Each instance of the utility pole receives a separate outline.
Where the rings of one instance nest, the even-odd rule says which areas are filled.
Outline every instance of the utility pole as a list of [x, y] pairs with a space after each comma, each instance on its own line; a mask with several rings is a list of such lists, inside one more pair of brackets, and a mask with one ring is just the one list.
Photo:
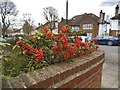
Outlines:
[[68, 24], [68, 0], [66, 0], [66, 24]]

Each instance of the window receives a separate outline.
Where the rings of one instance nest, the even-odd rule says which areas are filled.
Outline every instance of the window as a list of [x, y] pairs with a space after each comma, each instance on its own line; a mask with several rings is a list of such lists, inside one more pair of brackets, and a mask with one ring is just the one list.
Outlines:
[[71, 26], [71, 32], [75, 31], [79, 31], [80, 29], [80, 27], [78, 26]]
[[83, 29], [93, 29], [93, 24], [83, 24]]
[[90, 41], [92, 38], [92, 33], [87, 33], [87, 36]]

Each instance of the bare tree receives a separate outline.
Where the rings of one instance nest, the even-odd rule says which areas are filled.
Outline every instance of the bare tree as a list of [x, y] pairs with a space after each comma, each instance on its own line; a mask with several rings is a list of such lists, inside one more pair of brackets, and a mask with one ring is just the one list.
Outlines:
[[33, 27], [27, 22], [29, 21], [25, 21], [25, 22], [22, 28], [24, 33], [25, 34], [29, 35], [33, 29]]
[[17, 15], [18, 11], [16, 8], [16, 5], [12, 2], [0, 2], [0, 11], [2, 22], [2, 32], [3, 38], [5, 38], [5, 34], [7, 33], [5, 33], [8, 28], [11, 24], [12, 22], [12, 18], [11, 20], [12, 16], [13, 16], [13, 17]]
[[53, 7], [45, 7], [47, 8], [43, 8], [43, 15], [47, 21], [48, 22], [50, 22], [50, 28], [51, 30], [52, 22], [53, 21], [58, 21], [58, 12], [57, 14], [58, 10], [57, 10]]
[[58, 12], [57, 14], [58, 11], [53, 7], [45, 7], [47, 8], [43, 8], [43, 15], [47, 21], [53, 21], [58, 20]]
[[23, 24], [23, 27], [22, 27], [24, 34], [25, 34], [29, 35], [33, 29], [34, 21], [32, 17], [31, 13], [23, 13], [22, 19], [21, 20]]
[[22, 20], [20, 20], [24, 23], [27, 21], [32, 27], [34, 23], [34, 21], [32, 17], [31, 13], [23, 13]]

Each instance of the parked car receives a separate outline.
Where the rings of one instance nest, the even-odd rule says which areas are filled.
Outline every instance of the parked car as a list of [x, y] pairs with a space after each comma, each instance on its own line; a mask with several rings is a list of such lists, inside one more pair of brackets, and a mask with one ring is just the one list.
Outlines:
[[106, 45], [110, 46], [115, 45], [119, 45], [120, 43], [120, 41], [118, 37], [108, 36], [103, 36], [105, 37], [102, 36], [98, 36], [100, 37], [96, 37], [97, 41], [97, 44], [100, 45]]

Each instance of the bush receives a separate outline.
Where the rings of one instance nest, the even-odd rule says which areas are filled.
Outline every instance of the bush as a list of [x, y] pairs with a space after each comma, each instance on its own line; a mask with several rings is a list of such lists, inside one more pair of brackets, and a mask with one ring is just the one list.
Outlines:
[[68, 32], [70, 28], [69, 26], [63, 26], [59, 34], [55, 36], [51, 32], [48, 28], [44, 28], [41, 32], [34, 34], [36, 35], [31, 35], [27, 36], [27, 39], [21, 40], [17, 42], [15, 46], [14, 46], [12, 50], [16, 53], [16, 55], [11, 57], [5, 57], [4, 55], [3, 72], [3, 73], [5, 76], [14, 77], [22, 73], [25, 73], [51, 64], [60, 62], [64, 61], [68, 61], [74, 58], [84, 55], [89, 54], [94, 51], [97, 50], [98, 46], [94, 44], [94, 41], [91, 41], [87, 43], [82, 42], [78, 36], [76, 35], [78, 34], [74, 34], [74, 45], [70, 45], [68, 41], [68, 38], [66, 32]]

